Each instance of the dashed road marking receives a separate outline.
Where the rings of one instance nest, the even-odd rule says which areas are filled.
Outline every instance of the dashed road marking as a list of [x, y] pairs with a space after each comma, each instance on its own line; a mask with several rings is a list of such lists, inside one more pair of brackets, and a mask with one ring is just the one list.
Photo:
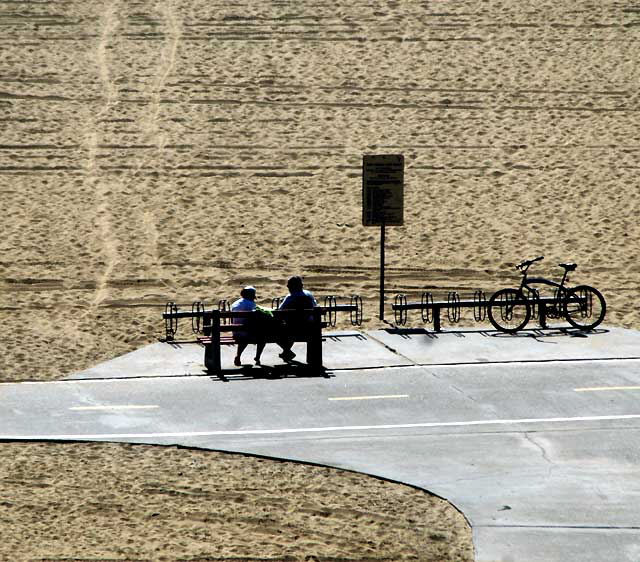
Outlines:
[[156, 409], [160, 407], [159, 405], [101, 405], [97, 406], [82, 406], [70, 407], [69, 410], [76, 411], [83, 411], [106, 410], [117, 410], [140, 409]]
[[572, 389], [576, 392], [586, 392], [601, 391], [624, 390], [640, 390], [640, 386], [615, 386], [611, 387], [594, 387], [578, 388]]
[[402, 393], [398, 395], [383, 395], [361, 396], [337, 397], [331, 397], [327, 400], [334, 401], [364, 400], [386, 399], [399, 398], [407, 398], [410, 396]]

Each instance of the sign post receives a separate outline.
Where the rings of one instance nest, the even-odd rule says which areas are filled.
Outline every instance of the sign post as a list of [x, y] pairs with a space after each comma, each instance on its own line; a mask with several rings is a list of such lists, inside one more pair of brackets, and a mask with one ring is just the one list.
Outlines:
[[380, 301], [379, 318], [384, 322], [385, 262], [385, 226], [403, 226], [404, 162], [404, 155], [363, 155], [363, 226], [380, 226], [381, 230], [380, 241]]

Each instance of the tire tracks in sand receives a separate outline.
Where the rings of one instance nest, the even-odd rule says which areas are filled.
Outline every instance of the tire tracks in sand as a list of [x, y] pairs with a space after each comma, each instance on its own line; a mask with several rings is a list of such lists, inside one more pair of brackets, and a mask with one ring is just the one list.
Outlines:
[[99, 120], [118, 102], [118, 90], [110, 71], [110, 63], [107, 49], [120, 23], [117, 15], [120, 5], [119, 0], [106, 5], [100, 21], [101, 26], [98, 44], [96, 50], [95, 60], [103, 92], [103, 108], [95, 115], [88, 115], [89, 131], [85, 138], [85, 146], [87, 150], [87, 159], [85, 183], [86, 187], [94, 192], [95, 212], [94, 219], [101, 245], [105, 265], [101, 273], [97, 275], [95, 292], [88, 313], [94, 312], [97, 308], [107, 297], [109, 292], [108, 281], [119, 261], [118, 240], [113, 227], [113, 218], [109, 198], [109, 186], [100, 175], [99, 168], [96, 160], [98, 148], [100, 144], [100, 134], [98, 128]]
[[[176, 55], [182, 32], [182, 22], [178, 16], [174, 2], [158, 2], [154, 8], [160, 15], [166, 30], [164, 43], [158, 58], [158, 65], [151, 86], [147, 91], [149, 102], [147, 110], [139, 122], [142, 136], [152, 142], [157, 147], [152, 155], [140, 158], [124, 182], [120, 181], [118, 187], [120, 192], [135, 181], [141, 181], [142, 185], [133, 190], [140, 206], [140, 226], [145, 243], [141, 253], [142, 264], [151, 276], [161, 279], [159, 244], [160, 236], [158, 225], [157, 209], [161, 208], [165, 198], [159, 189], [152, 188], [147, 185], [153, 176], [148, 175], [142, 180], [138, 174], [155, 160], [156, 177], [161, 178], [165, 160], [164, 150], [169, 136], [161, 130], [162, 91], [175, 66]], [[97, 114], [89, 117], [90, 132], [85, 138], [87, 157], [85, 185], [93, 191], [95, 204], [95, 223], [100, 240], [104, 266], [96, 280], [96, 288], [88, 313], [93, 312], [110, 296], [109, 280], [121, 260], [119, 249], [120, 243], [116, 234], [110, 200], [115, 185], [101, 176], [97, 161], [97, 153], [101, 143], [101, 136], [99, 128], [100, 119], [118, 103], [119, 91], [111, 72], [112, 64], [109, 54], [109, 47], [120, 24], [118, 15], [121, 9], [121, 2], [117, 1], [106, 6], [100, 21], [100, 34], [95, 53], [95, 61], [103, 92], [103, 106]]]
[[[156, 146], [155, 159], [155, 168], [159, 172], [156, 177], [162, 178], [162, 172], [165, 165], [164, 151], [169, 135], [161, 129], [162, 91], [175, 66], [176, 56], [182, 33], [182, 21], [178, 16], [175, 1], [160, 2], [155, 5], [156, 11], [160, 14], [163, 20], [165, 29], [165, 42], [159, 57], [157, 70], [149, 93], [150, 101], [147, 113], [140, 123], [143, 136], [149, 139]], [[146, 238], [146, 247], [143, 253], [144, 264], [149, 272], [154, 274], [156, 278], [161, 279], [159, 243], [160, 237], [158, 226], [159, 219], [156, 211], [161, 208], [166, 198], [161, 189], [144, 189], [143, 193], [149, 193], [146, 204], [143, 199], [144, 210], [142, 217], [142, 224]], [[141, 159], [132, 175], [135, 176], [147, 163], [148, 159]], [[145, 183], [149, 183], [151, 176], [147, 176]], [[158, 188], [164, 184], [160, 179]]]

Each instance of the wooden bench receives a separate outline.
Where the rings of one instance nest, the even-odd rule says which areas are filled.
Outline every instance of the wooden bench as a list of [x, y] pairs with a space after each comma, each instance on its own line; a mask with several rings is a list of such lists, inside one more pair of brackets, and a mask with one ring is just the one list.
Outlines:
[[[303, 342], [307, 344], [306, 362], [310, 368], [322, 369], [322, 329], [328, 325], [322, 319], [325, 309], [318, 307], [312, 309], [298, 310], [273, 310], [272, 314], [278, 320], [286, 320], [304, 315], [311, 318], [307, 329], [296, 333], [290, 333], [285, 330], [266, 333], [260, 338], [251, 338], [246, 341], [253, 344], [262, 343], [277, 343], [282, 337], [286, 337], [295, 342]], [[227, 319], [232, 320], [260, 313], [245, 311], [225, 311], [213, 310], [205, 316], [210, 322], [204, 326], [210, 336], [197, 338], [205, 347], [204, 365], [211, 373], [220, 373], [222, 369], [221, 362], [220, 345], [236, 345], [233, 332], [247, 330], [245, 325], [234, 323], [226, 324], [222, 322]]]

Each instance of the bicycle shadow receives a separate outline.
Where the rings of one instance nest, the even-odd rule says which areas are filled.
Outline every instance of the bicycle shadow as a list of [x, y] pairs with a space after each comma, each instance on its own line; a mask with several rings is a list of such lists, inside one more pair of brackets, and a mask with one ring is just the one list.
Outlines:
[[558, 337], [579, 338], [587, 338], [594, 335], [608, 334], [610, 330], [603, 328], [597, 328], [589, 330], [583, 330], [572, 327], [556, 327], [523, 329], [515, 333], [507, 333], [494, 329], [487, 329], [465, 328], [453, 330], [442, 330], [438, 332], [424, 328], [405, 328], [397, 327], [384, 329], [387, 333], [401, 336], [406, 339], [410, 339], [411, 336], [424, 335], [431, 339], [437, 339], [443, 336], [455, 336], [460, 338], [464, 338], [471, 335], [475, 336], [479, 335], [485, 337], [514, 339], [529, 338], [533, 339]]
[[506, 333], [496, 330], [491, 332], [488, 336], [499, 338], [530, 338], [534, 339], [556, 337], [583, 338], [587, 338], [591, 336], [609, 333], [609, 330], [604, 328], [597, 328], [590, 330], [583, 330], [572, 327], [553, 327], [551, 328], [542, 328], [526, 330], [522, 330], [513, 334]]

